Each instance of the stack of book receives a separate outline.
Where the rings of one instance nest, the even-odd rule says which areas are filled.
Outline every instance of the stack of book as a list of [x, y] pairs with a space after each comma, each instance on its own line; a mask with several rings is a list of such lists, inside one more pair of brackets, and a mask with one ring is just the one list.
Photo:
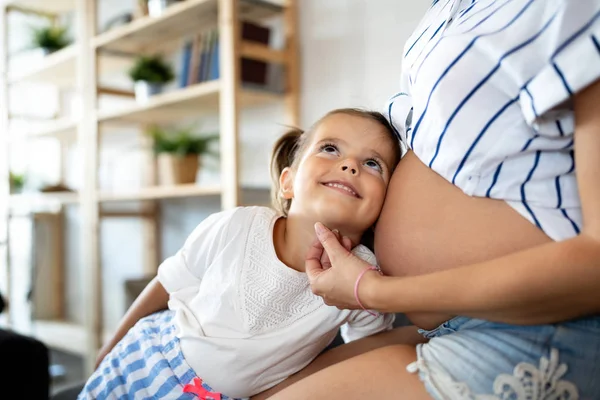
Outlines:
[[[184, 87], [198, 83], [219, 79], [219, 33], [217, 28], [199, 34], [185, 42], [182, 52], [182, 59], [179, 77], [179, 87]], [[241, 82], [246, 87], [275, 91], [281, 91], [280, 79], [282, 74], [278, 65], [272, 65], [263, 61], [241, 58]], [[244, 21], [241, 28], [242, 40], [257, 42], [268, 46], [270, 39], [270, 28], [250, 23]]]

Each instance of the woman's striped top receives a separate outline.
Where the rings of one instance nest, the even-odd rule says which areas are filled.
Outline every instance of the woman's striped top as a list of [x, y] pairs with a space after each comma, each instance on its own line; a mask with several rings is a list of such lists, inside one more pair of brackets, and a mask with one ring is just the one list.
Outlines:
[[400, 138], [425, 164], [469, 195], [502, 199], [555, 240], [567, 239], [579, 233], [583, 221], [575, 175], [573, 95], [600, 78], [600, 0], [436, 0], [404, 47], [402, 90], [391, 99], [386, 111]]

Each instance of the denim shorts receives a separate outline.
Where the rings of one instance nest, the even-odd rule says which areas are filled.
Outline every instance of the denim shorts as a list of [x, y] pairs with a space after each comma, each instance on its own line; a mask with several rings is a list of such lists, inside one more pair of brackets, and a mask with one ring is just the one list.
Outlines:
[[432, 397], [437, 400], [594, 400], [600, 399], [600, 315], [557, 324], [529, 326], [518, 326], [458, 316], [429, 331], [420, 331], [430, 342], [417, 346], [417, 361], [407, 367], [409, 372], [418, 373]]

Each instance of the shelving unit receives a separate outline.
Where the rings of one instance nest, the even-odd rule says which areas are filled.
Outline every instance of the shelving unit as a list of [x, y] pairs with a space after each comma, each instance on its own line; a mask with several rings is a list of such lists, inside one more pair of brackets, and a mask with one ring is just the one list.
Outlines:
[[[8, 80], [9, 85], [19, 84], [25, 82], [32, 82], [49, 83], [59, 87], [74, 86], [77, 75], [76, 69], [78, 52], [77, 45], [73, 44], [44, 57], [41, 63], [30, 65], [23, 69], [13, 71], [9, 71]], [[118, 57], [110, 53], [105, 53], [99, 60], [99, 66], [102, 71], [117, 71], [127, 66], [122, 57]]]
[[52, 1], [44, 0], [5, 0], [3, 4], [14, 9], [30, 11], [38, 13], [47, 13], [52, 15], [72, 11], [75, 7], [77, 0], [50, 0]]
[[51, 193], [20, 194], [11, 194], [9, 199], [11, 205], [23, 205], [29, 208], [35, 208], [35, 204], [44, 205], [53, 203], [59, 205], [65, 205], [78, 204], [80, 199], [78, 194], [73, 192], [55, 192]]
[[[11, 209], [22, 209], [79, 207], [82, 238], [82, 288], [85, 292], [85, 323], [81, 325], [62, 320], [33, 320], [27, 332], [62, 350], [70, 351], [85, 357], [87, 372], [91, 370], [97, 351], [106, 332], [102, 324], [102, 267], [99, 254], [99, 226], [103, 217], [139, 217], [144, 221], [142, 234], [147, 245], [144, 264], [148, 273], [155, 273], [158, 264], [160, 200], [194, 197], [220, 197], [222, 209], [226, 209], [240, 205], [239, 143], [238, 138], [241, 110], [282, 101], [285, 105], [285, 123], [296, 126], [299, 120], [297, 35], [296, 30], [296, 0], [287, 0], [282, 5], [269, 0], [186, 0], [173, 4], [159, 17], [140, 16], [129, 23], [100, 34], [95, 32], [98, 0], [0, 0], [2, 5], [0, 59], [0, 195], [0, 290], [10, 295], [10, 287], [1, 284], [8, 281], [11, 273], [6, 243], [10, 241], [6, 224]], [[122, 124], [144, 127], [152, 123], [167, 123], [190, 117], [200, 117], [209, 115], [218, 116], [220, 140], [220, 182], [216, 185], [196, 184], [157, 186], [155, 162], [146, 164], [148, 186], [126, 191], [108, 191], [99, 189], [98, 176], [102, 134]], [[20, 140], [30, 140], [42, 137], [75, 140], [81, 154], [81, 186], [76, 193], [50, 193], [9, 195], [7, 149], [13, 139], [6, 129], [9, 125], [8, 102], [8, 87], [25, 82], [51, 83], [59, 88], [75, 88], [80, 98], [81, 112], [77, 117], [63, 116], [28, 131]], [[100, 87], [101, 77], [108, 72], [123, 71], [135, 55], [155, 53], [174, 48], [174, 44], [200, 31], [217, 27], [219, 34], [219, 79], [200, 83], [156, 95], [144, 103], [132, 101], [114, 108], [99, 108], [100, 95], [132, 96], [127, 90]], [[43, 15], [71, 12], [76, 14], [76, 43], [46, 57], [43, 61], [17, 71], [10, 71], [5, 45], [7, 33], [6, 24], [8, 12], [37, 12]], [[285, 94], [246, 88], [241, 85], [241, 57], [281, 64], [285, 67]], [[242, 40], [240, 33], [241, 20], [255, 22], [272, 17], [282, 17], [285, 28], [285, 48], [281, 50]], [[113, 211], [116, 205], [133, 202], [141, 205], [140, 211]]]
[[216, 196], [221, 194], [222, 190], [220, 186], [199, 186], [195, 184], [184, 184], [173, 186], [159, 186], [143, 188], [135, 191], [114, 193], [105, 192], [100, 194], [99, 201], [105, 203], [112, 202], [139, 201], [189, 197], [212, 196]]

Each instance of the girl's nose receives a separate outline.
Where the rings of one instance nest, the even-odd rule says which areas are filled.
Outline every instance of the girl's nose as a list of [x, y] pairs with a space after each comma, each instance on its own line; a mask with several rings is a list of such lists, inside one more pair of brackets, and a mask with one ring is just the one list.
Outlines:
[[356, 175], [357, 173], [357, 168], [353, 165], [350, 164], [352, 163], [346, 163], [342, 164], [342, 171], [347, 171], [351, 173], [352, 175]]

